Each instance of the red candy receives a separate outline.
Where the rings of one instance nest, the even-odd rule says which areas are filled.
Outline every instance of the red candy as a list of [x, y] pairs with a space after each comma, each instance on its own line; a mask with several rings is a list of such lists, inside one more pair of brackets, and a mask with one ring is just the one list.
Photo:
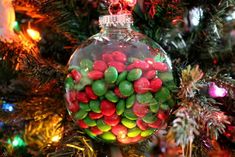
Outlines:
[[149, 111], [148, 106], [144, 104], [140, 104], [136, 102], [133, 106], [133, 110], [134, 114], [138, 116], [139, 117], [144, 117]]
[[104, 122], [109, 125], [112, 126], [116, 126], [120, 121], [120, 117], [116, 114], [114, 113], [113, 115], [109, 116], [104, 116]]
[[147, 125], [152, 128], [156, 128], [156, 129], [161, 127], [162, 125], [162, 120], [159, 119], [154, 122]]
[[131, 70], [135, 68], [135, 65], [133, 64], [129, 64], [131, 65], [128, 65], [126, 69], [130, 71]]
[[86, 86], [85, 89], [85, 91], [87, 95], [90, 99], [95, 100], [99, 97], [95, 95], [91, 87], [92, 86]]
[[151, 66], [152, 66], [154, 62], [155, 62], [153, 58], [145, 58], [145, 62], [146, 62]]
[[115, 104], [107, 100], [102, 100], [101, 103], [100, 107], [101, 109], [101, 113], [106, 116], [110, 116], [114, 114], [116, 110]]
[[153, 79], [150, 83], [150, 89], [152, 92], [156, 92], [161, 89], [162, 85], [162, 80], [158, 78]]
[[157, 116], [158, 118], [162, 120], [166, 120], [168, 118], [168, 114], [161, 110], [159, 110]]
[[117, 136], [118, 138], [122, 138], [126, 137], [126, 135], [128, 131], [128, 129], [124, 126], [120, 124], [117, 125], [112, 127], [112, 130], [111, 130], [113, 134]]
[[112, 55], [108, 53], [104, 53], [103, 55], [102, 53], [102, 60], [106, 62], [106, 63], [112, 61], [113, 61], [113, 56]]
[[118, 139], [119, 142], [124, 144], [128, 144], [137, 142], [141, 140], [142, 139], [141, 135], [137, 135], [139, 136], [133, 137], [119, 138]]
[[81, 75], [77, 70], [73, 69], [71, 72], [71, 75], [74, 81], [78, 83], [80, 80], [82, 76]]
[[144, 61], [138, 60], [134, 61], [131, 65], [132, 65], [136, 68], [139, 68], [143, 70], [149, 70], [149, 66], [150, 68], [149, 64]]
[[67, 102], [70, 102], [68, 103], [72, 102], [76, 100], [77, 92], [75, 91], [68, 91], [70, 92], [66, 93], [66, 97], [65, 95]]
[[131, 138], [127, 137], [125, 138], [117, 138], [118, 141], [123, 144], [130, 144], [131, 142]]
[[126, 62], [127, 60], [127, 58], [125, 54], [119, 51], [115, 51], [113, 52], [112, 53], [113, 59], [120, 62]]
[[77, 100], [80, 102], [84, 103], [88, 103], [89, 101], [89, 99], [85, 92], [77, 92]]
[[98, 80], [102, 78], [103, 78], [104, 75], [103, 72], [99, 71], [92, 71], [90, 72], [89, 72], [87, 76], [91, 79], [94, 80]]
[[89, 112], [89, 117], [94, 120], [97, 119], [99, 119], [103, 117], [102, 113]]
[[143, 77], [148, 78], [146, 79], [150, 80], [156, 77], [156, 70], [149, 70], [151, 71], [147, 71], [144, 75]]
[[76, 123], [79, 127], [85, 129], [89, 127], [83, 120], [78, 120]]
[[107, 65], [104, 61], [100, 60], [96, 60], [98, 61], [95, 61], [93, 65], [93, 69], [99, 71], [103, 72], [107, 69]]
[[119, 73], [124, 71], [125, 69], [125, 64], [121, 62], [116, 61], [112, 61], [107, 64], [110, 66], [112, 66], [116, 68]]
[[115, 95], [116, 95], [121, 98], [125, 98], [126, 97], [122, 95], [118, 87], [115, 87], [114, 91]]
[[137, 135], [139, 136], [133, 137], [131, 139], [131, 143], [134, 143], [140, 141], [142, 139], [141, 135]]
[[95, 126], [96, 127], [92, 127], [90, 128], [91, 132], [95, 134], [96, 135], [101, 135], [103, 133], [100, 129], [99, 131], [99, 128]]
[[164, 72], [168, 71], [168, 67], [167, 64], [160, 62], [154, 62], [153, 67], [154, 70], [158, 70], [159, 71]]
[[148, 124], [144, 122], [140, 119], [139, 118], [136, 122], [137, 126], [142, 130], [147, 130], [148, 128]]
[[71, 112], [77, 112], [80, 108], [77, 102], [71, 102], [73, 103], [69, 103], [68, 108]]
[[148, 92], [150, 88], [150, 83], [147, 78], [142, 78], [144, 77], [141, 78], [134, 82], [134, 89], [136, 93], [141, 94]]

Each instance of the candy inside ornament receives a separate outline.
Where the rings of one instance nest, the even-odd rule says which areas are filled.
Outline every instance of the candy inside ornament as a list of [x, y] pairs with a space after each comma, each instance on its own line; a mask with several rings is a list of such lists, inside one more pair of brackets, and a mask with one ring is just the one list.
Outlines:
[[69, 64], [68, 74], [65, 83], [67, 108], [75, 123], [90, 136], [96, 139], [100, 139], [105, 142], [109, 142], [123, 144], [127, 144], [139, 142], [153, 134], [157, 130], [161, 128], [166, 122], [169, 112], [174, 103], [171, 93], [172, 84], [174, 83], [171, 68], [171, 62], [162, 48], [156, 43], [144, 35], [136, 32], [131, 29], [132, 19], [130, 15], [122, 15], [110, 15], [100, 17], [100, 24], [102, 28], [101, 32], [91, 37], [78, 48], [71, 57]]

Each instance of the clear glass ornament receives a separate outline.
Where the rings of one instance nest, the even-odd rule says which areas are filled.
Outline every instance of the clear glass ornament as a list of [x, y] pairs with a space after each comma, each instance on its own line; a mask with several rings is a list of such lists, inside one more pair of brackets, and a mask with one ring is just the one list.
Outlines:
[[171, 95], [171, 89], [174, 83], [172, 73], [171, 62], [162, 48], [155, 42], [146, 36], [136, 32], [131, 28], [133, 21], [131, 15], [120, 14], [122, 15], [108, 15], [100, 17], [99, 21], [102, 29], [99, 33], [91, 37], [80, 46], [73, 54], [68, 64], [68, 74], [65, 83], [67, 108], [75, 123], [91, 137], [106, 142], [110, 142], [118, 144], [127, 144], [139, 142], [153, 134], [157, 130], [164, 126], [171, 109], [175, 103]]

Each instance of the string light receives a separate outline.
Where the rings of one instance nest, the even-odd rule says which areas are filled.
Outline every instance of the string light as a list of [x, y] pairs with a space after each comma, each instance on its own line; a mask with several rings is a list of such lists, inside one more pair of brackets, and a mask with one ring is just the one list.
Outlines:
[[26, 145], [24, 141], [21, 137], [17, 135], [18, 136], [15, 136], [12, 142], [10, 141], [12, 140], [8, 139], [8, 143], [12, 145], [12, 147], [22, 147]]
[[42, 148], [49, 144], [56, 143], [58, 143], [61, 139], [63, 135], [64, 128], [59, 126], [62, 119], [59, 115], [55, 114], [57, 115], [52, 115], [47, 118], [43, 120], [37, 121], [31, 121], [26, 127], [24, 135], [24, 138], [28, 145], [35, 145], [40, 148]]
[[13, 28], [16, 32], [20, 32], [20, 27], [18, 22], [16, 21], [15, 20], [13, 24]]
[[27, 32], [31, 39], [35, 40], [36, 41], [40, 41], [41, 39], [40, 33], [37, 31], [33, 29], [29, 28], [28, 27]]
[[51, 140], [53, 142], [59, 142], [61, 138], [61, 135], [56, 135], [52, 137]]
[[3, 101], [2, 108], [3, 111], [8, 112], [13, 112], [14, 110], [14, 106], [16, 105], [9, 103], [7, 103]]
[[209, 85], [209, 93], [210, 97], [214, 98], [225, 97], [227, 94], [227, 90], [225, 88], [221, 88], [217, 86], [214, 82], [211, 82]]

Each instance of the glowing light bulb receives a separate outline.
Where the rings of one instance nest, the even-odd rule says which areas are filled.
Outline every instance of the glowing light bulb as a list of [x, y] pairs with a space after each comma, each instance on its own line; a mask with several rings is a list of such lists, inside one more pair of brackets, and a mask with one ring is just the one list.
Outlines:
[[14, 104], [10, 104], [10, 103], [3, 102], [2, 106], [2, 110], [6, 112], [13, 112], [14, 110]]
[[23, 142], [23, 138], [22, 140], [19, 136], [15, 136], [12, 142], [12, 146], [15, 147], [21, 147], [26, 145], [24, 141]]
[[53, 142], [60, 142], [58, 141], [62, 138], [61, 137], [60, 135], [56, 135], [52, 137], [51, 140]]
[[211, 82], [209, 85], [209, 95], [213, 98], [225, 97], [227, 94], [227, 90], [225, 88], [221, 88], [217, 86], [214, 82]]
[[31, 38], [32, 39], [36, 41], [42, 40], [41, 39], [41, 37], [39, 32], [33, 29], [29, 28], [28, 30], [27, 28], [27, 32], [28, 34]]

